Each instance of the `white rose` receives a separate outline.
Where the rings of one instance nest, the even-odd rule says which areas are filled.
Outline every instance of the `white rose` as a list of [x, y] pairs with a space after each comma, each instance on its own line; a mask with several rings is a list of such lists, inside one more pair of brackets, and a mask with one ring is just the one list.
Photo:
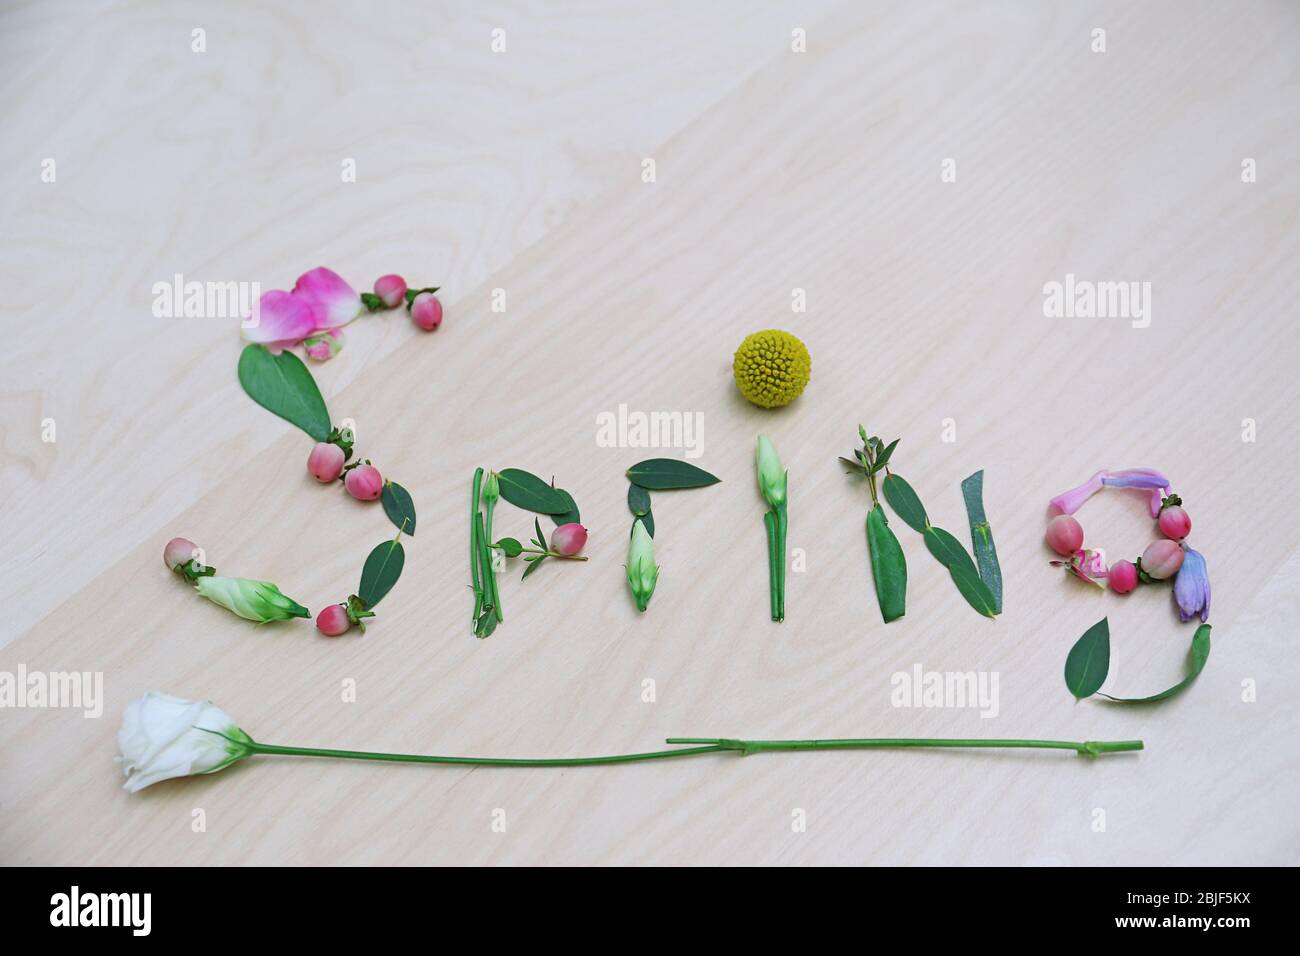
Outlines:
[[125, 789], [135, 792], [165, 779], [215, 772], [251, 754], [251, 738], [238, 727], [232, 717], [211, 702], [186, 700], [151, 690], [142, 698], [130, 702], [125, 709], [122, 726], [118, 733], [119, 759], [126, 777]]

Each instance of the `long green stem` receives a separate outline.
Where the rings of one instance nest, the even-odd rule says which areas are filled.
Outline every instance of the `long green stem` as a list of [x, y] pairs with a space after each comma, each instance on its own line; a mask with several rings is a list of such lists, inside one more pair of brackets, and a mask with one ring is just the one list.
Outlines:
[[492, 535], [492, 527], [495, 505], [497, 500], [496, 496], [489, 496], [486, 502], [483, 546], [486, 557], [489, 574], [490, 591], [495, 615], [499, 624], [503, 621], [499, 592], [499, 582], [493, 565], [491, 545], [493, 540]]
[[777, 508], [776, 537], [776, 551], [778, 620], [784, 621], [786, 582], [787, 548], [788, 515], [787, 511], [788, 499]]
[[886, 738], [784, 740], [748, 740], [717, 738], [667, 738], [666, 743], [679, 746], [670, 750], [592, 757], [558, 758], [497, 758], [404, 754], [282, 746], [249, 741], [243, 744], [251, 754], [319, 757], [394, 762], [513, 767], [564, 767], [626, 763], [728, 752], [736, 752], [743, 756], [759, 752], [899, 748], [1016, 748], [1072, 750], [1081, 755], [1094, 757], [1108, 753], [1143, 750], [1143, 741], [1088, 741], [1082, 742], [1047, 740], [989, 739], [932, 739]]
[[480, 572], [480, 556], [481, 550], [478, 535], [477, 517], [479, 513], [479, 508], [481, 485], [484, 469], [480, 467], [475, 471], [472, 483], [470, 515], [470, 561], [472, 585], [475, 596], [475, 604], [472, 625], [476, 626], [483, 604], [483, 593]]
[[780, 621], [780, 603], [778, 597], [778, 579], [776, 563], [777, 543], [776, 515], [770, 510], [764, 514], [764, 523], [766, 532], [768, 556], [770, 612], [772, 621]]

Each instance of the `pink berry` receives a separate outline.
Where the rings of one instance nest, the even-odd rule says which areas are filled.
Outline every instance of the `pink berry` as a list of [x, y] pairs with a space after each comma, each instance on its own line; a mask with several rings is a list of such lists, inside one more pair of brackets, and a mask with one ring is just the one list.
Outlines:
[[1126, 594], [1134, 590], [1138, 582], [1138, 576], [1136, 567], [1133, 563], [1126, 560], [1121, 560], [1116, 562], [1110, 567], [1108, 579], [1111, 590], [1118, 594]]
[[586, 543], [588, 535], [587, 529], [578, 523], [569, 523], [558, 526], [553, 532], [550, 544], [552, 550], [561, 555], [568, 557], [575, 556], [581, 552]]
[[1059, 515], [1051, 519], [1047, 527], [1046, 542], [1051, 549], [1063, 556], [1070, 556], [1082, 547], [1084, 536], [1083, 530], [1079, 522], [1072, 515]]
[[388, 274], [377, 279], [374, 284], [374, 292], [381, 300], [387, 308], [394, 308], [401, 304], [404, 300], [407, 289], [407, 284], [401, 276], [394, 274]]
[[1177, 542], [1167, 539], [1161, 539], [1153, 542], [1147, 547], [1140, 559], [1142, 568], [1150, 577], [1159, 580], [1168, 579], [1178, 572], [1184, 560], [1184, 552]]
[[1171, 506], [1162, 510], [1159, 516], [1158, 525], [1160, 532], [1168, 538], [1175, 541], [1180, 541], [1189, 535], [1191, 528], [1191, 519], [1181, 506]]
[[308, 469], [314, 478], [323, 483], [328, 483], [337, 479], [342, 471], [345, 460], [345, 453], [339, 446], [332, 443], [322, 442], [315, 445], [309, 456]]
[[411, 305], [411, 316], [414, 322], [422, 329], [426, 331], [432, 331], [438, 328], [442, 321], [442, 307], [440, 302], [433, 293], [423, 292], [416, 296]]
[[189, 563], [194, 557], [198, 547], [187, 538], [177, 537], [172, 539], [166, 544], [164, 552], [164, 562], [168, 569], [174, 571], [177, 567]]
[[345, 481], [345, 489], [356, 499], [365, 501], [378, 499], [382, 492], [383, 480], [379, 471], [370, 464], [362, 464], [346, 472]]
[[342, 635], [350, 629], [351, 624], [345, 607], [339, 603], [325, 607], [316, 618], [316, 627], [323, 635], [332, 637]]

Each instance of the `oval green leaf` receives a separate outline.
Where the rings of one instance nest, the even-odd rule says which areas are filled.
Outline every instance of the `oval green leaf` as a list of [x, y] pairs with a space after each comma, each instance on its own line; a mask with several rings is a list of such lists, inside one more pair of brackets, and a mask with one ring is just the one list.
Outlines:
[[928, 518], [924, 507], [912, 487], [897, 474], [890, 474], [883, 480], [882, 487], [885, 498], [891, 507], [905, 523], [918, 532], [924, 533], [928, 525]]
[[286, 350], [274, 356], [263, 345], [249, 344], [241, 353], [237, 369], [240, 382], [246, 393], [258, 404], [301, 429], [318, 442], [326, 441], [331, 430], [327, 408], [312, 374], [297, 356]]
[[649, 514], [651, 509], [651, 498], [649, 492], [644, 488], [634, 483], [630, 483], [627, 498], [628, 507], [632, 514], [639, 517]]
[[1109, 632], [1108, 619], [1104, 618], [1087, 630], [1078, 640], [1068, 654], [1064, 671], [1065, 681], [1070, 692], [1078, 699], [1088, 697], [1097, 692], [1106, 679], [1109, 665]]
[[1157, 694], [1141, 698], [1118, 698], [1103, 694], [1101, 696], [1112, 702], [1119, 703], [1151, 703], [1170, 698], [1180, 693], [1193, 683], [1204, 668], [1210, 654], [1210, 639], [1211, 625], [1203, 624], [1197, 628], [1191, 644], [1188, 674], [1182, 681], [1166, 690]]
[[559, 493], [546, 482], [536, 476], [521, 469], [507, 468], [498, 473], [500, 496], [517, 507], [540, 514], [557, 515], [565, 514], [572, 506], [570, 498]]
[[631, 482], [646, 490], [667, 490], [697, 488], [714, 484], [720, 481], [717, 477], [695, 466], [683, 461], [661, 458], [646, 460], [635, 465], [627, 471], [627, 476]]
[[904, 616], [905, 610], [907, 574], [905, 558], [900, 544], [888, 525], [882, 509], [878, 504], [867, 514], [866, 527], [871, 567], [878, 603], [884, 622], [890, 622]]
[[365, 603], [368, 609], [373, 609], [392, 588], [402, 573], [404, 562], [404, 549], [399, 540], [383, 542], [372, 549], [364, 564], [357, 596]]
[[506, 556], [511, 558], [519, 556], [522, 552], [522, 544], [516, 539], [508, 537], [499, 540], [496, 545]]
[[382, 504], [384, 512], [398, 530], [410, 535], [414, 535], [416, 526], [416, 514], [412, 498], [404, 487], [392, 481], [385, 481], [382, 492]]

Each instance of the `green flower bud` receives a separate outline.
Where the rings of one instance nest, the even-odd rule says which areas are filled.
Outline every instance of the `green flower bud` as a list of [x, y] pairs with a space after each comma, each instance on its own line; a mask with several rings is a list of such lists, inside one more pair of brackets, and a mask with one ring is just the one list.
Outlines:
[[761, 492], [773, 509], [778, 509], [785, 504], [788, 474], [784, 469], [775, 449], [770, 440], [765, 435], [759, 434], [757, 441], [756, 458], [758, 483]]
[[498, 500], [500, 495], [499, 488], [499, 481], [497, 473], [493, 472], [488, 472], [481, 491], [481, 497], [484, 504], [493, 503]]
[[261, 623], [298, 617], [307, 618], [311, 616], [309, 611], [286, 596], [272, 583], [239, 578], [209, 576], [199, 578], [196, 582], [196, 588], [200, 595], [245, 619]]
[[634, 523], [629, 548], [627, 571], [627, 579], [639, 611], [644, 612], [655, 589], [659, 568], [654, 562], [653, 540], [639, 517]]

